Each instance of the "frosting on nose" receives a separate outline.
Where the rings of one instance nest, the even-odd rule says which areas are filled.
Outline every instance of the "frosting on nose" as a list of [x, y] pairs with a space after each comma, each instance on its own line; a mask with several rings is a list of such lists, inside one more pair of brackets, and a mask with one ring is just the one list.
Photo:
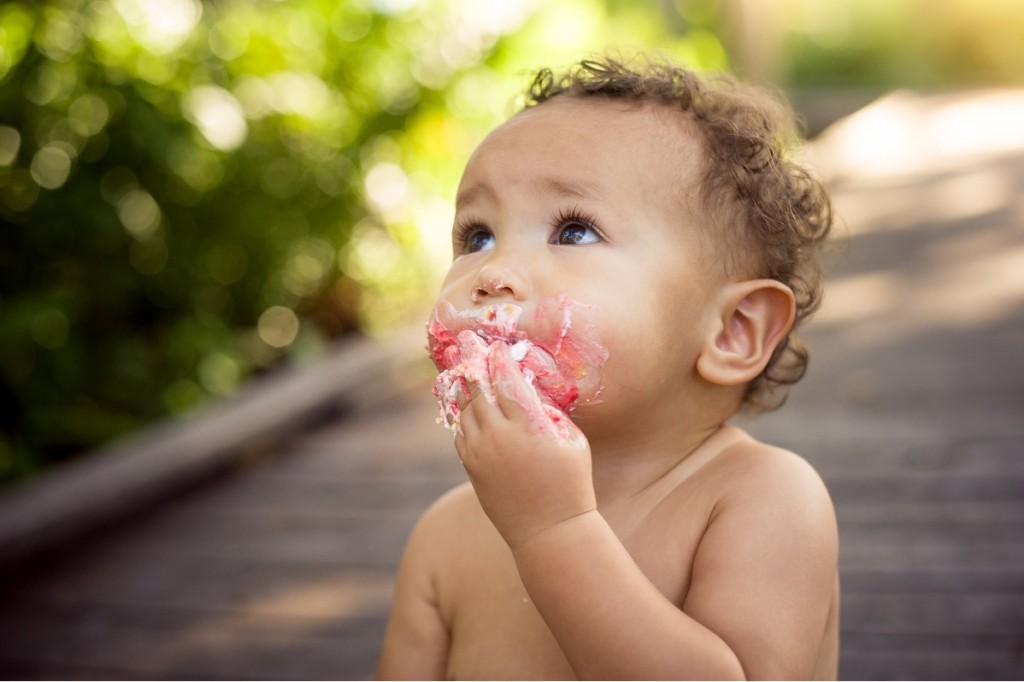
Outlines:
[[506, 297], [517, 302], [523, 302], [532, 295], [527, 271], [522, 265], [523, 256], [505, 252], [489, 254], [471, 281], [469, 294], [472, 302], [477, 305], [487, 303], [489, 298], [497, 299]]
[[511, 297], [515, 297], [515, 290], [501, 279], [493, 279], [477, 285], [471, 292], [471, 299], [473, 303], [481, 303], [485, 298], [506, 295]]

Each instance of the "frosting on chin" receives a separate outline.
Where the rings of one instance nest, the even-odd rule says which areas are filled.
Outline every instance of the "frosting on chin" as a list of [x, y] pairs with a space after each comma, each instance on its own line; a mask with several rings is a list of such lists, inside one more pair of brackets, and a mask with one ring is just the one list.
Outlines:
[[427, 326], [429, 354], [440, 372], [435, 382], [434, 393], [439, 401], [439, 422], [457, 434], [459, 430], [461, 411], [457, 402], [460, 395], [469, 397], [469, 382], [475, 383], [483, 397], [492, 403], [495, 399], [489, 360], [498, 344], [507, 345], [527, 383], [539, 398], [539, 406], [522, 404], [534, 423], [555, 427], [559, 435], [567, 435], [571, 428], [567, 415], [578, 405], [595, 401], [600, 393], [599, 371], [609, 355], [597, 340], [589, 317], [589, 308], [563, 295], [537, 305], [528, 333], [519, 325], [524, 309], [512, 303], [491, 304], [482, 308], [458, 311], [448, 301], [442, 301], [435, 310]]

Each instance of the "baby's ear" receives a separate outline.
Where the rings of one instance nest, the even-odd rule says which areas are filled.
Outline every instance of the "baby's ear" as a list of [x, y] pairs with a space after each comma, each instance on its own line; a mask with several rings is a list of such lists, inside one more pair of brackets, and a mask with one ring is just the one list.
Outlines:
[[721, 295], [716, 324], [709, 334], [697, 362], [697, 370], [706, 381], [721, 385], [738, 385], [750, 382], [764, 370], [777, 346], [790, 331], [795, 317], [795, 299], [791, 288], [775, 280], [763, 279], [732, 283], [726, 286]]

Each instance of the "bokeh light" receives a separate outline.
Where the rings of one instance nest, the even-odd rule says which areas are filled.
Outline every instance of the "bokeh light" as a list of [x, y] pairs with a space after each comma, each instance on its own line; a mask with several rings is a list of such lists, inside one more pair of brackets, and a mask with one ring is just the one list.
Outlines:
[[260, 339], [273, 348], [282, 348], [291, 344], [296, 338], [299, 332], [300, 322], [293, 310], [283, 306], [273, 306], [265, 311], [259, 318], [257, 328]]

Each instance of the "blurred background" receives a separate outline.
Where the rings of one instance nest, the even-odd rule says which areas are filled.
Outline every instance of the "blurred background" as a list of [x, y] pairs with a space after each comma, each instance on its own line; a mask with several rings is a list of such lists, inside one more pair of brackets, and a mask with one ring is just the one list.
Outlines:
[[355, 333], [377, 335], [420, 318], [448, 261], [451, 200], [464, 160], [486, 131], [512, 113], [531, 69], [563, 64], [606, 46], [658, 48], [701, 69], [726, 70], [788, 91], [814, 135], [827, 123], [895, 87], [929, 90], [1024, 82], [1024, 4], [1013, 0], [620, 0], [342, 0], [238, 0], [44, 0], [2, 3], [0, 14], [0, 485], [23, 479], [158, 419], [185, 416], [212, 399], [230, 396], [251, 377], [283, 364], [312, 363], [333, 340]]
[[401, 551], [416, 517], [442, 492], [466, 479], [429, 394], [434, 372], [423, 351], [423, 321], [449, 259], [453, 193], [466, 157], [487, 132], [514, 112], [535, 68], [564, 66], [607, 47], [659, 50], [700, 70], [727, 70], [789, 96], [812, 139], [805, 156], [830, 187], [839, 218], [824, 307], [805, 330], [813, 364], [784, 409], [744, 424], [756, 436], [801, 453], [821, 472], [836, 505], [841, 537], [841, 677], [853, 679], [1024, 679], [1024, 152], [1024, 1], [1002, 0], [9, 0], [0, 3], [0, 679], [364, 679], [372, 676]]

